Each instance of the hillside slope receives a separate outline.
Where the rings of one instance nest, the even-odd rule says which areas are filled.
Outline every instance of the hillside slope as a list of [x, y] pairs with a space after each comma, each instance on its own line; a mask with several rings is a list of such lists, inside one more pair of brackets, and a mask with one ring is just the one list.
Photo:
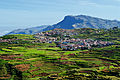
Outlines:
[[[65, 29], [56, 29], [44, 32], [42, 33], [47, 34], [47, 35], [43, 36], [39, 34], [33, 35], [16, 34], [12, 35], [6, 35], [2, 37], [0, 37], [0, 80], [60, 80], [58, 79], [65, 80], [120, 80], [120, 74], [119, 76], [120, 68], [120, 30], [119, 28], [107, 29], [109, 30], [101, 29], [82, 28], [80, 29], [73, 29], [69, 30]], [[100, 40], [111, 41], [116, 43], [118, 44], [110, 45], [111, 46], [98, 47], [94, 46], [94, 48], [88, 49], [83, 49], [85, 50], [80, 49], [75, 51], [68, 50], [64, 50], [58, 46], [57, 47], [57, 43], [52, 42], [52, 43], [45, 42], [46, 39], [52, 40], [56, 38], [57, 36], [58, 40], [62, 40], [62, 38], [63, 37], [65, 37], [68, 41], [72, 39], [72, 41], [79, 38], [80, 39], [84, 38], [84, 42], [86, 38], [87, 39], [92, 38], [90, 39]], [[40, 35], [41, 37], [36, 39], [35, 35]], [[72, 35], [72, 38], [67, 36], [63, 34], [67, 33], [66, 35]], [[49, 33], [53, 35], [48, 35], [48, 33]], [[61, 36], [58, 35], [63, 35], [60, 39], [60, 37]], [[93, 41], [89, 41], [90, 44]], [[53, 34], [51, 33], [55, 33], [57, 34]], [[75, 34], [77, 33], [78, 35]], [[44, 41], [42, 42], [39, 41]], [[80, 44], [83, 45], [85, 44]]]

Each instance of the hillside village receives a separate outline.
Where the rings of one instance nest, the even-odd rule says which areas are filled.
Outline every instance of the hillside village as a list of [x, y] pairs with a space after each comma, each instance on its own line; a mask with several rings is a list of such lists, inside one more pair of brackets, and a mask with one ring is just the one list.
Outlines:
[[[102, 41], [90, 39], [84, 39], [76, 38], [72, 38], [73, 35], [78, 35], [78, 32], [75, 32], [75, 30], [71, 30], [59, 29], [55, 29], [53, 30], [52, 30], [48, 32], [42, 32], [35, 35], [35, 38], [37, 38], [37, 40], [33, 42], [48, 43], [56, 42], [54, 43], [56, 43], [58, 47], [62, 48], [64, 50], [70, 50], [85, 49], [90, 49], [94, 47], [100, 47], [112, 45], [114, 44], [111, 42], [106, 41]], [[95, 31], [96, 33], [98, 32], [96, 31]]]
[[[70, 50], [85, 49], [90, 49], [96, 47], [101, 47], [113, 45], [115, 43], [113, 43], [109, 41], [105, 41], [90, 39], [74, 38], [73, 36], [86, 32], [84, 30], [81, 32], [80, 33], [73, 29], [74, 30], [59, 29], [56, 29], [48, 31], [35, 34], [34, 37], [36, 39], [32, 40], [32, 43], [53, 43], [53, 42], [57, 44], [57, 47], [59, 47], [63, 49], [64, 50]], [[0, 39], [0, 42], [7, 42], [11, 44], [14, 43], [20, 43], [18, 42], [22, 40], [26, 41], [31, 39], [18, 39], [14, 38], [16, 39]], [[95, 33], [99, 33], [101, 31], [94, 31]]]

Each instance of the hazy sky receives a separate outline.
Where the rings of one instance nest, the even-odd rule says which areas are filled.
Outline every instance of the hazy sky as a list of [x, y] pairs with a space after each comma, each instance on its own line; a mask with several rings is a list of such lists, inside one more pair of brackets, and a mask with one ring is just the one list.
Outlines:
[[42, 25], [50, 25], [58, 22], [64, 18], [64, 16], [69, 15], [79, 15], [83, 14], [84, 15], [88, 15], [102, 18], [109, 19], [115, 19], [120, 20], [120, 0], [0, 0], [0, 35], [1, 35], [8, 32], [9, 31], [20, 28], [25, 28], [37, 26]]

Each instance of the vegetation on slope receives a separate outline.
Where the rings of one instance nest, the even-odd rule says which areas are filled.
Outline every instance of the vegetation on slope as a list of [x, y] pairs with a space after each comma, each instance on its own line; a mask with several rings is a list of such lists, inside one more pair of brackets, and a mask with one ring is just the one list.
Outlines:
[[[117, 43], [114, 45], [101, 48], [95, 48], [88, 50], [67, 51], [63, 51], [61, 48], [57, 47], [55, 43], [32, 43], [32, 41], [36, 40], [33, 35], [7, 35], [0, 38], [5, 39], [17, 39], [12, 41], [14, 43], [4, 42], [0, 42], [0, 79], [7, 80], [55, 80], [60, 80], [58, 79], [65, 80], [91, 80], [119, 80], [120, 78], [120, 44], [119, 46], [120, 40], [119, 36], [120, 32], [120, 29], [118, 29], [112, 30], [114, 29], [106, 30], [99, 30], [93, 29], [86, 28], [82, 29], [77, 29], [76, 32], [77, 30], [80, 34], [73, 37], [80, 38], [91, 38], [103, 40], [109, 40]], [[97, 34], [96, 31], [101, 31]]]

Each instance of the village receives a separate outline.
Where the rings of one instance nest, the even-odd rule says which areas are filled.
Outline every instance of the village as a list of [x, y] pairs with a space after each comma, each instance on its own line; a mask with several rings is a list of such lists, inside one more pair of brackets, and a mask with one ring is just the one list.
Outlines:
[[85, 49], [92, 49], [94, 47], [100, 47], [113, 45], [114, 43], [106, 41], [102, 41], [90, 39], [84, 39], [76, 38], [72, 38], [73, 35], [77, 35], [78, 33], [73, 30], [58, 29], [55, 29], [49, 32], [42, 32], [35, 35], [35, 38], [37, 38], [37, 40], [33, 42], [46, 43], [50, 43], [54, 42], [56, 43], [58, 47], [62, 48], [64, 50], [70, 50]]
[[87, 39], [75, 38], [71, 36], [78, 35], [78, 32], [77, 32], [73, 30], [57, 29], [53, 29], [55, 30], [52, 30], [45, 32], [38, 33], [34, 35], [34, 40], [24, 39], [0, 39], [0, 43], [2, 42], [6, 42], [10, 44], [15, 44], [20, 43], [18, 42], [22, 40], [26, 41], [31, 41], [31, 44], [32, 43], [56, 43], [57, 47], [59, 47], [63, 50], [73, 50], [71, 51], [82, 49], [82, 50], [87, 49], [91, 49], [97, 47], [101, 47], [113, 45], [114, 43], [107, 41], [103, 41], [91, 39]]

